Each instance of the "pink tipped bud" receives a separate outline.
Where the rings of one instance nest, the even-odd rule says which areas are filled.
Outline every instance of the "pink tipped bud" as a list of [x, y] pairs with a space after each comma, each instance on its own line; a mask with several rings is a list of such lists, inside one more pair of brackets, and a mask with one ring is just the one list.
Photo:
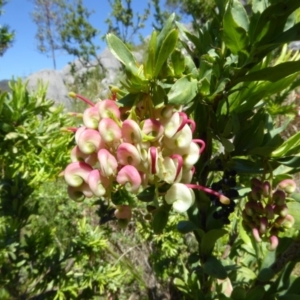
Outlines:
[[103, 118], [99, 123], [98, 129], [102, 139], [105, 143], [112, 143], [117, 141], [119, 142], [122, 136], [121, 129], [115, 121], [109, 118]]
[[265, 216], [268, 217], [266, 218], [270, 220], [274, 218], [274, 211], [272, 205], [268, 204], [267, 204], [264, 210], [265, 214]]
[[263, 191], [262, 192], [263, 196], [267, 198], [268, 197], [270, 196], [271, 192], [271, 186], [269, 182], [267, 181], [265, 181], [262, 186]]
[[252, 234], [254, 238], [256, 241], [257, 242], [261, 242], [262, 241], [260, 235], [259, 230], [257, 228], [253, 228], [252, 230]]
[[88, 183], [90, 188], [94, 195], [100, 197], [105, 195], [107, 189], [111, 183], [109, 179], [108, 178], [101, 175], [100, 171], [95, 169], [91, 171], [88, 177]]
[[260, 222], [259, 226], [260, 224], [259, 230], [260, 234], [265, 234], [267, 232], [268, 228], [268, 219], [266, 217], [262, 217], [260, 218]]
[[152, 146], [151, 148], [150, 146], [148, 153], [148, 157], [150, 169], [150, 173], [152, 174], [156, 174], [158, 171], [158, 149], [156, 147]]
[[251, 188], [253, 189], [255, 187], [261, 187], [261, 189], [263, 184], [262, 181], [256, 178], [252, 178], [250, 182], [251, 184]]
[[219, 200], [222, 204], [227, 205], [231, 204], [230, 203], [230, 199], [227, 197], [223, 195], [220, 195]]
[[288, 215], [288, 209], [287, 205], [283, 204], [285, 205], [276, 205], [274, 208], [274, 212], [282, 217], [286, 217], [284, 216]]
[[132, 193], [138, 193], [141, 185], [142, 181], [141, 177], [137, 169], [133, 166], [128, 165], [126, 166], [125, 166], [119, 171], [117, 176], [116, 179], [119, 184], [124, 185], [126, 190]]
[[274, 226], [278, 228], [282, 227], [283, 228], [288, 229], [292, 228], [295, 222], [294, 217], [291, 215], [287, 215], [284, 217], [278, 217], [275, 221]]
[[129, 143], [123, 143], [118, 146], [117, 153], [116, 153], [119, 164], [124, 165], [130, 165], [137, 166], [140, 164], [141, 160], [141, 156], [139, 152], [135, 146]]
[[260, 201], [262, 197], [262, 193], [263, 191], [262, 186], [259, 186], [257, 185], [252, 187], [251, 195], [254, 200], [259, 201]]
[[277, 250], [275, 249], [278, 247], [279, 241], [277, 236], [273, 235], [271, 235], [269, 241], [270, 239], [270, 245], [269, 243], [268, 250], [271, 251]]
[[107, 99], [97, 103], [98, 110], [101, 118], [105, 118], [120, 119], [120, 115], [121, 115], [119, 108], [115, 101]]
[[276, 190], [273, 194], [272, 199], [275, 204], [281, 206], [285, 204], [285, 198], [286, 196], [284, 191], [280, 190]]
[[289, 194], [291, 194], [295, 192], [297, 187], [295, 181], [291, 179], [286, 179], [282, 181], [278, 184], [278, 188]]
[[89, 165], [83, 162], [73, 162], [67, 166], [64, 172], [64, 177], [67, 184], [74, 187], [78, 187], [84, 183], [82, 182], [87, 182], [89, 173], [92, 171], [92, 167]]
[[95, 153], [90, 154], [86, 154], [80, 151], [79, 147], [77, 146], [75, 146], [71, 151], [70, 158], [71, 156], [71, 161], [74, 162], [82, 161], [92, 166], [94, 166], [97, 162], [97, 154]]
[[80, 150], [81, 151], [86, 154], [91, 154], [98, 151], [102, 146], [103, 148], [103, 142], [99, 133], [99, 132], [93, 129], [86, 129], [79, 135], [78, 139], [78, 143], [77, 143]]
[[122, 205], [118, 206], [114, 213], [116, 218], [119, 219], [123, 219], [130, 220], [131, 218], [132, 213], [131, 212], [131, 207], [127, 205]]
[[109, 177], [116, 174], [118, 165], [118, 163], [114, 156], [106, 149], [100, 149], [97, 154], [100, 166], [100, 171], [102, 176], [107, 177]]
[[83, 183], [81, 186], [77, 187], [68, 186], [68, 189], [67, 189], [69, 197], [73, 200], [80, 202], [84, 200], [85, 198], [85, 197], [90, 198], [93, 196], [93, 192], [90, 189], [88, 185], [89, 184]]
[[128, 119], [123, 122], [121, 131], [122, 133], [122, 137], [124, 142], [134, 144], [143, 142], [142, 141], [142, 132], [139, 126], [134, 120]]
[[98, 124], [100, 120], [100, 116], [97, 107], [93, 106], [86, 109], [83, 114], [83, 123], [86, 128], [92, 129], [96, 129], [98, 128]]

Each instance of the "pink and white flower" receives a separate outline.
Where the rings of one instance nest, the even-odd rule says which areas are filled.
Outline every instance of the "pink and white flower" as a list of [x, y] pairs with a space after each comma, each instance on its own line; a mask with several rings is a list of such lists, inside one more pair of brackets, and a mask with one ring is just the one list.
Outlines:
[[138, 193], [140, 189], [142, 181], [141, 177], [138, 171], [135, 167], [130, 165], [126, 165], [119, 171], [117, 176], [116, 179], [119, 184], [124, 185], [125, 189], [129, 192], [134, 193]]

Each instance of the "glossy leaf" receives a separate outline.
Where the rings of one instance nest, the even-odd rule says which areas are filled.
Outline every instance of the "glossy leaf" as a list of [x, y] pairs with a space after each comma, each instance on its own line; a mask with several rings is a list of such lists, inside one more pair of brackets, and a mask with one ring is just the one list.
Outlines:
[[276, 150], [272, 152], [272, 157], [281, 157], [285, 155], [289, 152], [290, 154], [294, 153], [291, 151], [300, 145], [300, 132], [297, 132], [296, 134], [292, 136], [288, 139]]
[[265, 291], [264, 287], [262, 286], [257, 286], [252, 289], [251, 289], [247, 292], [246, 299], [249, 300], [260, 300], [264, 299]]
[[227, 233], [227, 231], [223, 229], [215, 229], [208, 231], [203, 237], [201, 243], [201, 253], [204, 255], [209, 255], [213, 251], [216, 241]]
[[155, 31], [153, 31], [149, 42], [148, 51], [148, 56], [146, 61], [145, 70], [145, 76], [150, 79], [153, 78], [154, 70], [155, 66], [155, 62], [157, 37], [157, 32]]
[[258, 276], [258, 280], [264, 282], [268, 281], [275, 275], [273, 270], [270, 268], [273, 263], [275, 262], [276, 258], [276, 251], [268, 251], [265, 256], [262, 263]]
[[126, 68], [129, 71], [133, 74], [137, 74], [138, 73], [138, 69], [137, 64], [133, 55], [127, 47], [123, 42], [123, 41], [113, 34], [109, 33], [106, 37], [107, 44], [109, 49], [112, 53]]
[[161, 234], [167, 224], [169, 215], [169, 211], [164, 207], [160, 207], [154, 214], [153, 216], [152, 223], [152, 227], [155, 234]]
[[223, 21], [223, 38], [226, 45], [231, 51], [233, 54], [237, 55], [241, 51], [245, 51], [249, 43], [247, 32], [249, 23], [247, 15], [245, 10], [242, 4], [238, 0], [234, 0], [229, 3], [224, 16]]
[[176, 81], [174, 85], [171, 88], [168, 94], [168, 103], [170, 104], [181, 105], [185, 105], [187, 104], [194, 99], [198, 91], [198, 88], [197, 81], [193, 79], [191, 79], [187, 76], [184, 76]]
[[294, 202], [294, 201], [292, 202], [288, 202], [287, 205], [289, 210], [292, 214], [295, 220], [293, 227], [294, 228], [298, 230], [300, 230], [300, 203], [298, 202]]
[[161, 45], [157, 50], [157, 55], [155, 63], [155, 68], [153, 73], [153, 77], [157, 77], [162, 67], [167, 60], [168, 58], [174, 50], [177, 43], [178, 37], [178, 31], [177, 29], [173, 29], [173, 30], [169, 32], [165, 39], [163, 40]]
[[193, 222], [189, 221], [180, 221], [177, 225], [177, 230], [181, 233], [185, 234], [193, 231], [198, 229], [198, 228]]
[[236, 80], [235, 83], [247, 81], [268, 81], [275, 82], [281, 79], [291, 75], [300, 71], [300, 61], [288, 61], [290, 62], [285, 62], [280, 64], [273, 67], [270, 67], [264, 68], [258, 71], [252, 72]]
[[227, 271], [219, 260], [213, 256], [210, 256], [204, 263], [203, 265], [204, 271], [207, 274], [213, 277], [220, 279], [225, 279], [227, 276]]

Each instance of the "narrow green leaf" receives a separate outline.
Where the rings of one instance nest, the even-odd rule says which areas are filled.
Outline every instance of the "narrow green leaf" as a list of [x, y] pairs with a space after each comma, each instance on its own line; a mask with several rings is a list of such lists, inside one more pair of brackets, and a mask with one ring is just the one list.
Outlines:
[[164, 207], [160, 207], [154, 214], [152, 221], [152, 227], [155, 234], [161, 234], [167, 224], [169, 215], [169, 211]]
[[275, 82], [281, 79], [298, 72], [300, 71], [300, 61], [288, 61], [290, 62], [285, 62], [280, 64], [273, 67], [269, 67], [262, 69], [258, 71], [252, 72], [248, 74], [237, 79], [235, 82], [236, 83], [248, 81], [268, 81]]
[[210, 256], [205, 262], [203, 265], [204, 271], [207, 274], [213, 277], [220, 279], [225, 279], [227, 276], [227, 271], [219, 260], [213, 256]]
[[173, 25], [175, 18], [175, 13], [172, 13], [167, 20], [164, 25], [164, 26], [159, 34], [158, 33], [157, 40], [157, 48], [156, 53], [158, 53], [164, 40], [165, 40], [167, 36], [173, 28], [174, 24]]
[[156, 77], [159, 73], [163, 65], [174, 50], [177, 43], [178, 37], [178, 30], [173, 28], [162, 42], [161, 47], [158, 48], [157, 51], [158, 52], [155, 64], [155, 68], [154, 70], [153, 77]]
[[123, 42], [123, 41], [113, 34], [109, 33], [108, 35], [107, 33], [106, 39], [108, 47], [114, 56], [122, 63], [123, 63], [127, 70], [131, 72], [132, 74], [136, 74], [138, 73], [138, 69], [137, 64], [133, 55], [127, 47]]
[[300, 145], [300, 130], [299, 132], [292, 136], [287, 140], [276, 150], [272, 152], [272, 157], [277, 157], [279, 158], [285, 155], [288, 151], [291, 153], [290, 151]]
[[276, 258], [276, 251], [268, 251], [265, 256], [262, 263], [258, 276], [258, 280], [263, 282], [268, 281], [275, 275], [273, 270], [270, 268], [273, 263], [275, 262]]
[[140, 193], [136, 196], [140, 201], [146, 202], [150, 202], [154, 200], [155, 196], [155, 186], [151, 186], [147, 188]]
[[168, 103], [171, 104], [179, 105], [183, 105], [187, 104], [194, 99], [197, 94], [198, 90], [197, 80], [191, 79], [187, 76], [184, 76], [175, 82], [175, 83], [171, 88], [168, 94]]
[[157, 32], [155, 31], [153, 31], [149, 42], [148, 51], [148, 55], [147, 60], [145, 66], [145, 76], [150, 79], [154, 78], [153, 77], [155, 65], [156, 48], [157, 38]]
[[208, 231], [203, 237], [201, 243], [201, 253], [204, 255], [208, 255], [212, 252], [215, 245], [216, 241], [227, 233], [227, 231], [223, 229], [215, 229]]

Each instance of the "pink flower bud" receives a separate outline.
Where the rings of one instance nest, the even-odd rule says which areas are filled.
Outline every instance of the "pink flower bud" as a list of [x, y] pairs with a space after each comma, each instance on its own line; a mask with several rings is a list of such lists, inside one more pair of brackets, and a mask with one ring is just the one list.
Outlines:
[[119, 164], [124, 165], [130, 165], [137, 166], [139, 165], [141, 161], [141, 157], [139, 152], [135, 146], [129, 143], [123, 143], [119, 145], [119, 146], [116, 153]]
[[268, 204], [267, 204], [264, 210], [265, 211], [265, 215], [269, 220], [274, 218], [274, 211], [272, 205]]
[[269, 182], [267, 181], [265, 181], [262, 186], [263, 191], [262, 192], [264, 197], [269, 197], [271, 193], [271, 186]]
[[126, 190], [132, 193], [138, 193], [141, 185], [142, 181], [141, 177], [138, 171], [134, 166], [128, 165], [126, 166], [125, 166], [119, 171], [117, 176], [116, 179], [119, 184], [124, 185]]
[[252, 234], [254, 238], [257, 242], [261, 242], [262, 241], [258, 230], [257, 228], [253, 228], [252, 230]]
[[99, 132], [93, 129], [86, 129], [79, 135], [77, 144], [80, 150], [81, 151], [86, 154], [91, 154], [98, 151], [98, 149], [99, 149], [104, 146], [101, 138]]
[[193, 204], [195, 200], [195, 195], [192, 189], [188, 188], [185, 184], [179, 183], [174, 183], [169, 189], [166, 193], [165, 196], [165, 200], [168, 204], [172, 204], [174, 210], [180, 213], [186, 212]]
[[88, 154], [86, 154], [80, 151], [79, 147], [76, 145], [71, 151], [70, 158], [71, 156], [71, 161], [74, 162], [82, 161], [90, 165], [91, 166], [93, 166], [98, 162], [97, 155], [96, 153]]
[[97, 103], [97, 105], [100, 117], [103, 118], [111, 118], [120, 119], [120, 111], [118, 106], [115, 101], [107, 99]]
[[98, 129], [102, 139], [105, 143], [110, 143], [118, 141], [119, 143], [122, 136], [121, 129], [116, 122], [111, 119], [107, 118], [103, 118], [99, 123], [99, 125]]
[[271, 235], [269, 241], [270, 239], [270, 245], [269, 243], [268, 249], [269, 251], [273, 251], [276, 250], [277, 247], [279, 243], [278, 238], [277, 236], [273, 235]]
[[257, 187], [261, 187], [262, 189], [262, 181], [256, 178], [252, 178], [250, 182], [251, 182], [251, 188]]
[[106, 194], [106, 189], [107, 189], [111, 183], [111, 182], [108, 178], [101, 175], [100, 171], [95, 169], [91, 171], [88, 177], [88, 183], [90, 188], [94, 195], [100, 197]]
[[100, 171], [102, 176], [107, 177], [109, 177], [116, 174], [118, 165], [118, 163], [114, 156], [106, 149], [100, 149], [97, 154], [100, 166]]
[[257, 201], [260, 201], [262, 197], [262, 193], [263, 191], [262, 186], [261, 186], [255, 185], [257, 186], [253, 186], [252, 189], [251, 194], [253, 199]]
[[81, 186], [76, 187], [68, 186], [68, 189], [67, 189], [69, 197], [73, 200], [80, 202], [84, 200], [85, 197], [90, 198], [93, 196], [93, 192], [90, 189], [87, 183], [84, 182]]
[[295, 222], [294, 217], [291, 215], [287, 215], [284, 217], [278, 217], [275, 221], [274, 226], [278, 228], [282, 227], [288, 229], [292, 228]]
[[114, 213], [117, 219], [125, 219], [130, 220], [131, 218], [131, 207], [127, 205], [121, 205], [119, 206], [118, 206]]
[[275, 205], [274, 210], [275, 213], [283, 217], [286, 217], [284, 216], [288, 215], [288, 209], [287, 205], [283, 204], [285, 205]]
[[75, 141], [77, 145], [78, 143], [79, 136], [82, 134], [80, 133], [83, 133], [87, 128], [85, 126], [82, 126], [78, 128], [77, 129], [75, 132]]
[[261, 217], [260, 220], [259, 224], [260, 226], [259, 230], [260, 234], [265, 234], [267, 232], [268, 228], [268, 219], [265, 217]]
[[285, 196], [286, 198], [285, 192], [284, 192], [281, 190], [276, 190], [273, 194], [272, 199], [275, 204], [280, 206], [285, 204]]
[[83, 162], [74, 162], [70, 164], [69, 164], [64, 171], [64, 177], [67, 184], [73, 187], [78, 187], [84, 183], [82, 182], [87, 182], [88, 176], [91, 171], [92, 171], [92, 167], [89, 165]]
[[86, 108], [83, 114], [83, 123], [86, 128], [92, 129], [96, 129], [98, 128], [98, 124], [100, 120], [100, 117], [98, 109], [96, 106]]
[[161, 138], [162, 134], [163, 136], [164, 129], [160, 122], [154, 119], [146, 119], [141, 123], [142, 125], [142, 132], [147, 135], [144, 137], [145, 141], [149, 141], [152, 142], [156, 141]]
[[135, 144], [143, 142], [142, 141], [142, 132], [139, 126], [134, 120], [128, 119], [123, 122], [121, 131], [122, 133], [122, 137], [124, 142], [129, 143]]
[[295, 181], [291, 179], [284, 179], [286, 180], [282, 180], [278, 185], [278, 188], [289, 194], [291, 194], [295, 192], [297, 187]]

